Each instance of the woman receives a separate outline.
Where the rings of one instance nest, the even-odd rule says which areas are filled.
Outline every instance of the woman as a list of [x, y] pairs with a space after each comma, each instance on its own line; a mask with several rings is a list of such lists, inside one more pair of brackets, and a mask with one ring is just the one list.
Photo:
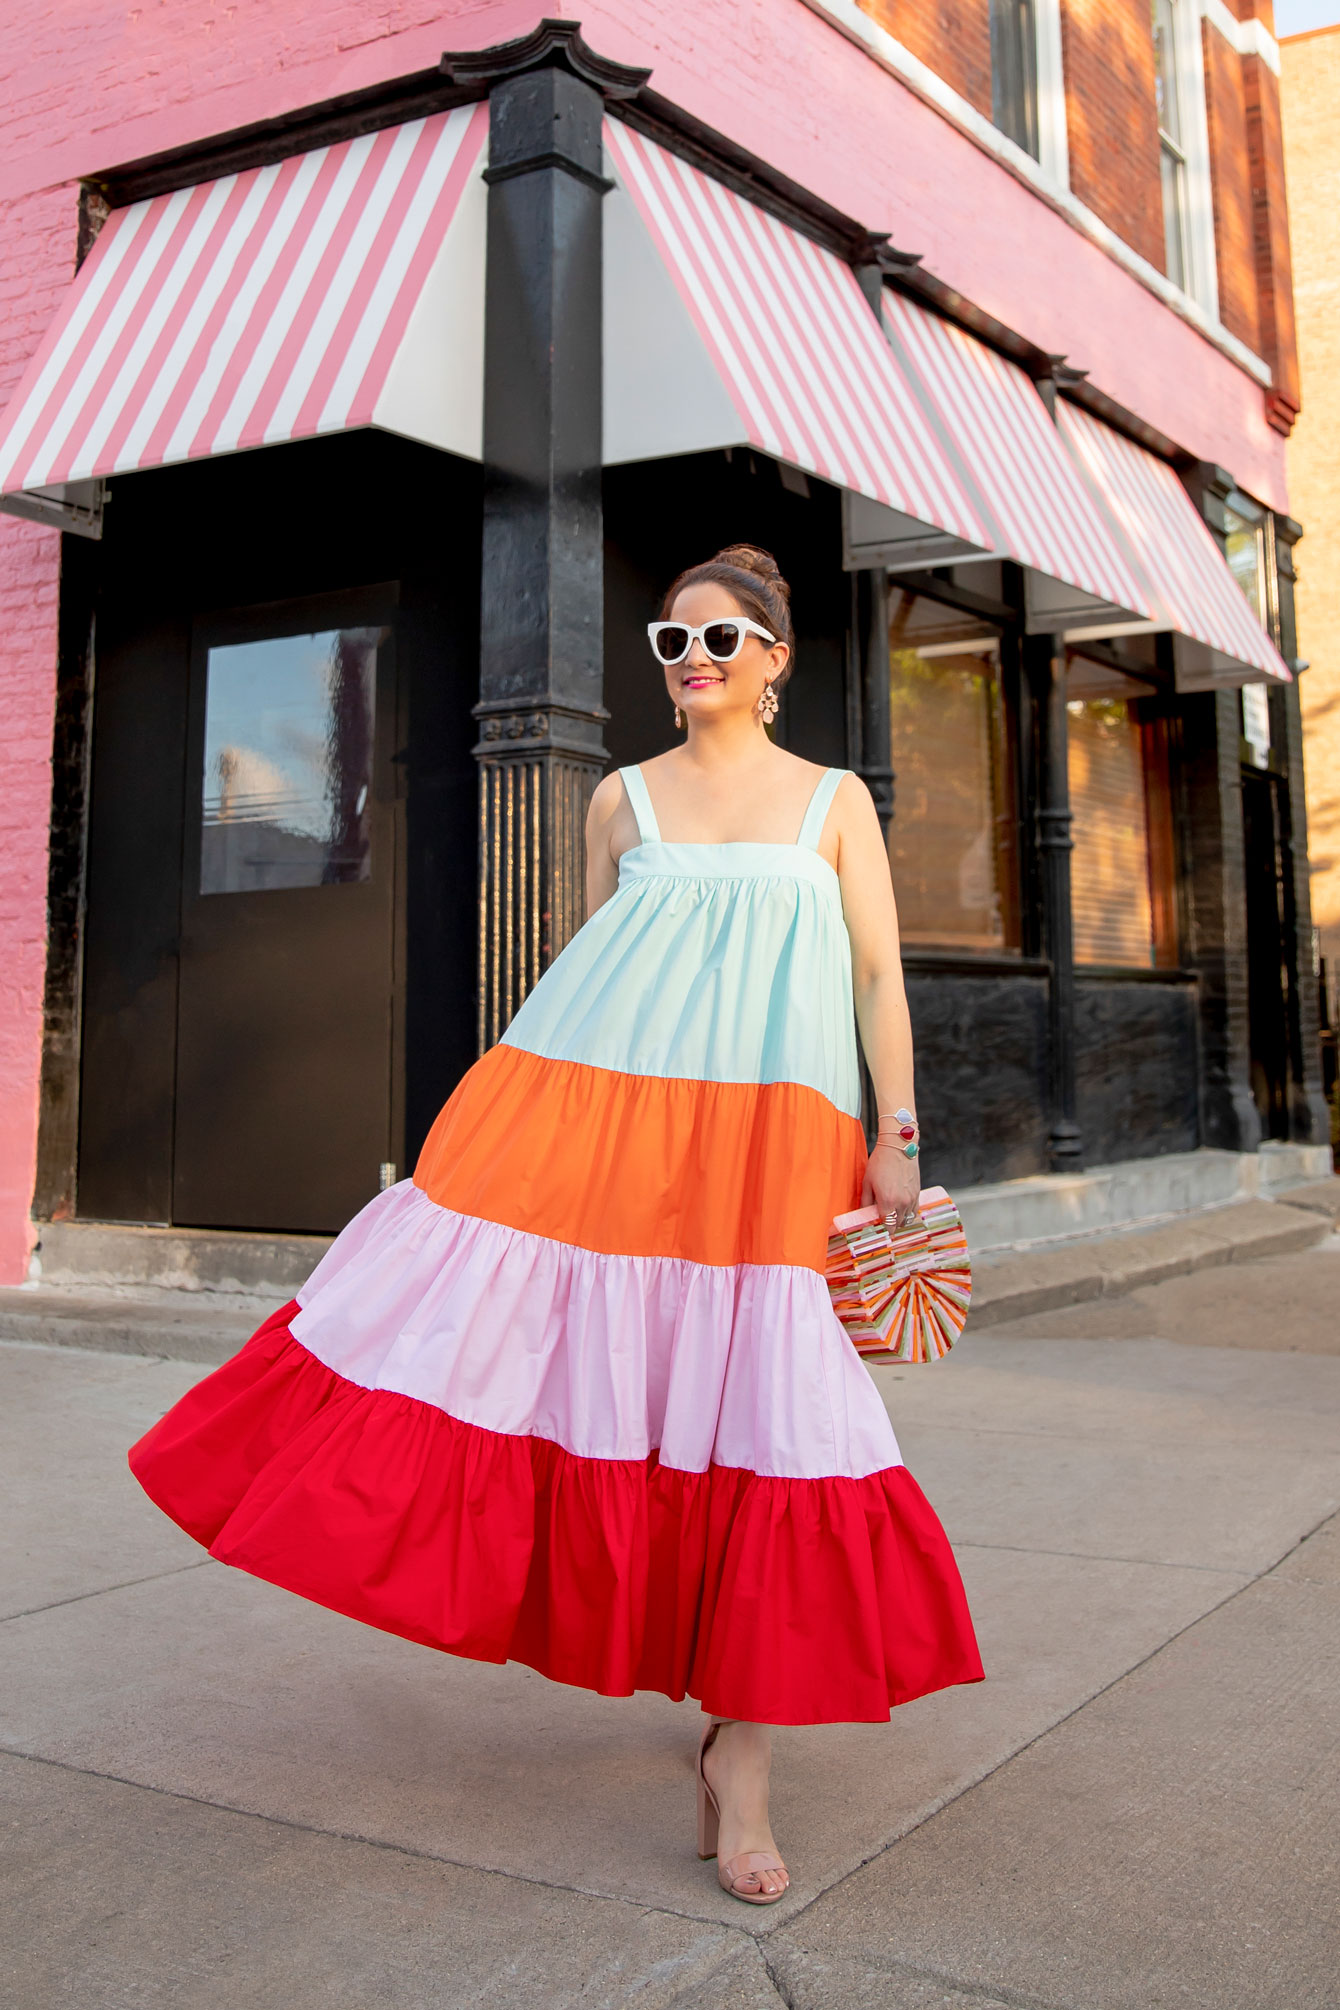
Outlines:
[[[961, 1584], [943, 1530], [903, 1466], [880, 1396], [834, 1316], [822, 1274], [831, 1217], [864, 1201], [907, 1219], [919, 1195], [910, 1035], [887, 858], [870, 797], [856, 778], [780, 751], [764, 732], [794, 657], [788, 590], [768, 554], [738, 545], [680, 575], [650, 631], [685, 744], [599, 784], [588, 817], [589, 920], [439, 1115], [413, 1177], [379, 1196], [345, 1229], [300, 1294], [134, 1447], [131, 1466], [156, 1502], [220, 1559], [406, 1638], [485, 1661], [519, 1660], [553, 1678], [617, 1696], [643, 1687], [697, 1698], [711, 1715], [698, 1758], [700, 1856], [717, 1855], [720, 1884], [747, 1903], [774, 1903], [789, 1881], [768, 1826], [769, 1724], [885, 1720], [891, 1705], [982, 1673]], [[881, 1122], [867, 1163], [852, 1016], [852, 989]]]

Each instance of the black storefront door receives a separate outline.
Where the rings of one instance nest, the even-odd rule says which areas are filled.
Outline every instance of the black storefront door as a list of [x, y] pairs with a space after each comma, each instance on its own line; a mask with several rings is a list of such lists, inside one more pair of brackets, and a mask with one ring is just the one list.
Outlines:
[[[376, 1193], [383, 1165], [407, 1171], [434, 1116], [475, 1054], [476, 779], [471, 708], [478, 695], [479, 472], [467, 464], [384, 434], [367, 433], [310, 441], [121, 478], [112, 484], [103, 539], [90, 547], [91, 725], [76, 1079], [51, 1077], [77, 1109], [77, 1156], [56, 1207], [90, 1220], [295, 1232], [336, 1230]], [[79, 817], [84, 783], [61, 770], [70, 816]], [[87, 632], [73, 601], [63, 615], [72, 644]]]
[[377, 1190], [380, 1170], [396, 1159], [393, 1132], [396, 815], [393, 776], [395, 701], [392, 629], [383, 609], [327, 606], [232, 616], [195, 623], [187, 740], [171, 1218], [180, 1224], [319, 1231], [337, 1229]]
[[400, 992], [403, 835], [397, 706], [396, 594], [372, 589], [171, 621], [146, 620], [136, 604], [124, 618], [109, 600], [102, 628], [95, 719], [77, 1211], [87, 1218], [292, 1232], [336, 1231], [377, 1191], [382, 1167], [404, 1156]]

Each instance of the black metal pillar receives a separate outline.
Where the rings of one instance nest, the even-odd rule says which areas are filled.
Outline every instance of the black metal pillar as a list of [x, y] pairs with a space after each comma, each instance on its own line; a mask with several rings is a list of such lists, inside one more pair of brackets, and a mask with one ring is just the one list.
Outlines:
[[[891, 741], [888, 575], [883, 567], [856, 570], [850, 574], [851, 610], [846, 684], [847, 758], [849, 766], [869, 787], [886, 842], [894, 814], [895, 786]], [[872, 1079], [862, 1054], [862, 1118], [868, 1145], [873, 1148], [880, 1115]]]
[[1252, 1092], [1246, 912], [1246, 878], [1240, 755], [1240, 699], [1236, 689], [1184, 696], [1179, 700], [1181, 757], [1178, 774], [1185, 930], [1183, 962], [1197, 971], [1201, 1054], [1201, 1143], [1240, 1152], [1254, 1152], [1262, 1140], [1261, 1118]]
[[850, 575], [852, 595], [847, 705], [848, 719], [848, 763], [868, 785], [886, 838], [894, 814], [895, 784], [891, 744], [889, 635], [888, 618], [888, 574], [883, 568], [857, 570]]
[[[1179, 811], [1184, 964], [1197, 971], [1201, 1054], [1200, 1108], [1202, 1145], [1254, 1153], [1263, 1138], [1262, 1118], [1252, 1089], [1247, 883], [1241, 761], [1241, 699], [1236, 688], [1184, 695], [1178, 699], [1180, 758], [1175, 784]], [[1222, 547], [1225, 535], [1224, 505], [1236, 487], [1230, 474], [1216, 464], [1198, 463], [1181, 471], [1183, 483]]]
[[1066, 706], [1066, 664], [1059, 638], [1040, 636], [1027, 639], [1025, 652], [1037, 723], [1037, 837], [1042, 915], [1042, 948], [1050, 966], [1048, 1001], [1048, 1161], [1052, 1171], [1079, 1171], [1083, 1162], [1082, 1136], [1077, 1119], [1076, 994], [1071, 888], [1072, 822], [1068, 776], [1068, 720]]
[[[1273, 741], [1283, 759], [1285, 803], [1286, 948], [1289, 963], [1290, 1069], [1289, 1137], [1299, 1142], [1323, 1144], [1330, 1140], [1330, 1114], [1322, 1082], [1321, 1019], [1318, 974], [1311, 912], [1302, 715], [1298, 681], [1270, 694]], [[1278, 514], [1273, 523], [1277, 597], [1276, 621], [1278, 646], [1298, 678], [1306, 671], [1298, 653], [1294, 590], [1296, 581], [1294, 547], [1303, 532], [1300, 523]]]
[[[852, 572], [851, 653], [848, 674], [848, 762], [869, 787], [886, 840], [894, 814], [895, 784], [891, 744], [888, 572], [883, 566]], [[869, 233], [851, 250], [856, 277], [882, 331], [885, 276], [911, 271], [921, 263], [921, 256], [891, 247], [887, 233]]]
[[481, 1050], [497, 1040], [537, 979], [583, 920], [585, 811], [604, 764], [601, 463], [602, 167], [601, 125], [605, 98], [635, 92], [647, 74], [606, 63], [584, 47], [573, 23], [545, 22], [533, 35], [482, 56], [449, 60], [452, 75], [485, 78], [491, 86], [484, 416], [484, 489], [479, 726], [478, 1038]]

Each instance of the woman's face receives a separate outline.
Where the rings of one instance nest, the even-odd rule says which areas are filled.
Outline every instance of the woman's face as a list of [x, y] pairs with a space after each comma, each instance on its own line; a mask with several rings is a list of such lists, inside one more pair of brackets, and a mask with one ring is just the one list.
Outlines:
[[[725, 664], [713, 660], [696, 637], [684, 661], [664, 667], [667, 690], [672, 702], [688, 716], [703, 719], [737, 711], [757, 711], [758, 701], [767, 683], [781, 672], [789, 653], [785, 643], [765, 644], [760, 637], [749, 632], [738, 655]], [[702, 581], [684, 588], [677, 596], [667, 618], [694, 627], [742, 615], [744, 611], [724, 586]]]

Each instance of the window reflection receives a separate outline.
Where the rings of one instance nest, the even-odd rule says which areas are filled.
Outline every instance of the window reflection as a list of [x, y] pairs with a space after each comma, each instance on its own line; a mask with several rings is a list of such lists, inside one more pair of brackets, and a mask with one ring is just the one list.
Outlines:
[[1186, 199], [1186, 157], [1182, 141], [1176, 0], [1152, 0], [1152, 21], [1155, 68], [1156, 113], [1159, 131], [1162, 198], [1165, 227], [1165, 267], [1168, 278], [1185, 290], [1188, 286]]
[[996, 631], [974, 617], [896, 587], [890, 593], [890, 692], [892, 759], [896, 777], [894, 818], [889, 831], [889, 851], [904, 943], [985, 951], [1017, 948], [1015, 813]]
[[1035, 158], [1039, 156], [1037, 89], [1037, 29], [1035, 0], [990, 0], [989, 25], [992, 73], [992, 118], [994, 125]]
[[211, 648], [208, 653], [200, 890], [202, 894], [275, 890], [357, 882], [370, 878], [370, 824], [377, 648], [386, 631], [378, 628], [346, 628]]
[[1226, 557], [1231, 571], [1257, 617], [1264, 625], [1267, 617], [1263, 576], [1264, 572], [1263, 527], [1261, 523], [1226, 505], [1224, 511]]
[[1149, 966], [1153, 961], [1153, 930], [1143, 764], [1139, 726], [1128, 704], [1114, 698], [1069, 701], [1068, 763], [1073, 820], [1072, 905], [1075, 960], [1113, 965]]
[[1156, 722], [1143, 720], [1141, 700], [1152, 688], [1106, 667], [1072, 658], [1068, 678], [1068, 772], [1072, 817], [1071, 903], [1075, 958], [1079, 963], [1146, 968], [1177, 961], [1172, 827], [1164, 735]]

